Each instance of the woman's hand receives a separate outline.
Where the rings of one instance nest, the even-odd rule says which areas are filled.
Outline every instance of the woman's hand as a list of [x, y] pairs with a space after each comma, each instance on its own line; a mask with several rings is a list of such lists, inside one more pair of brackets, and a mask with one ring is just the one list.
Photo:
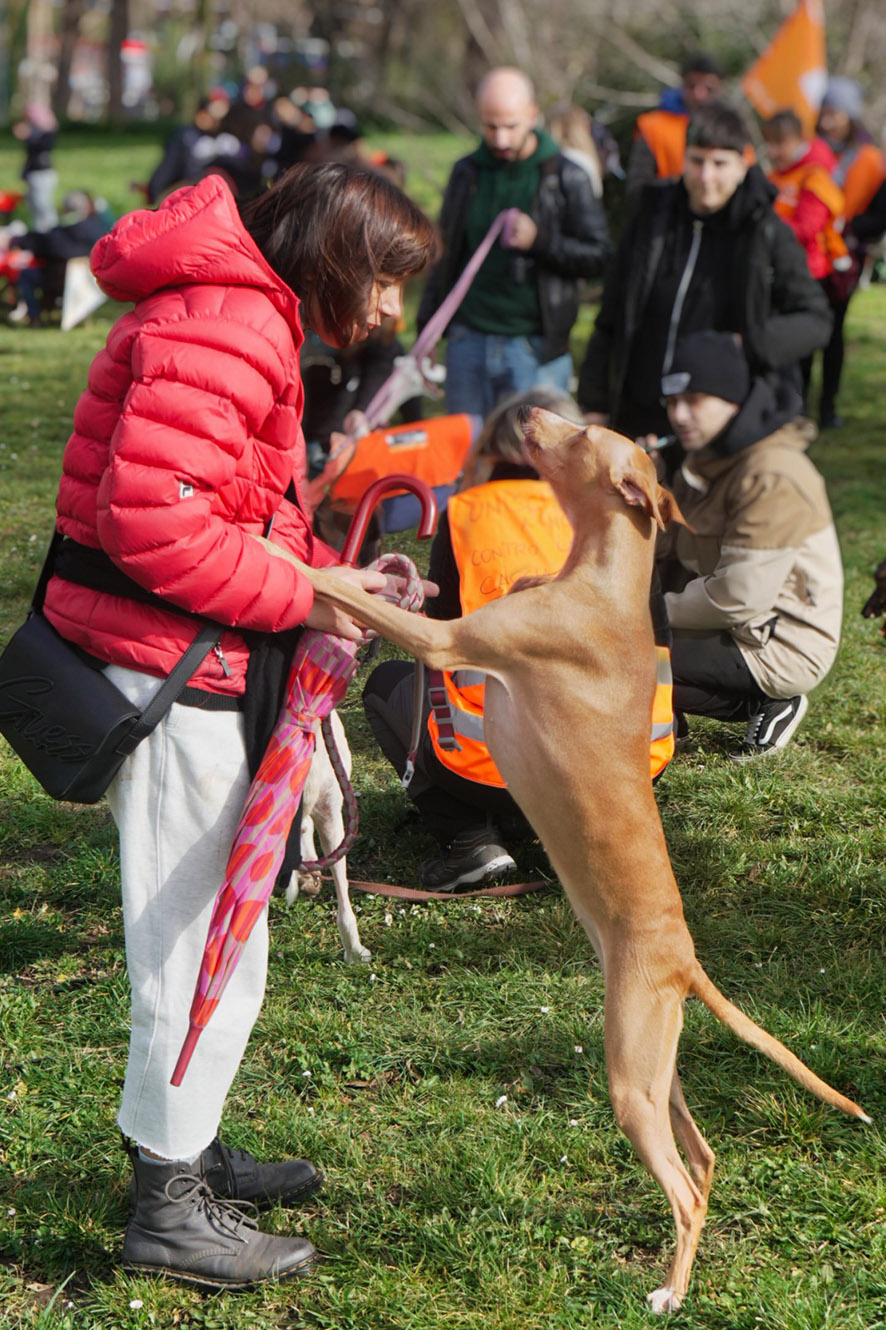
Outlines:
[[[334, 606], [320, 597], [315, 597], [312, 609], [304, 621], [305, 626], [356, 642], [362, 641], [364, 629], [345, 611]], [[342, 580], [358, 586], [370, 593], [382, 590], [392, 580], [382, 573], [374, 570], [338, 566], [329, 571]]]
[[[333, 606], [321, 597], [316, 597], [311, 611], [305, 621], [306, 626], [354, 641], [360, 641], [365, 631], [350, 614]], [[401, 577], [373, 570], [338, 566], [328, 570], [335, 576], [358, 586], [370, 593], [386, 593], [387, 598], [396, 601], [405, 589], [405, 580]], [[422, 584], [426, 598], [439, 595], [439, 585], [423, 579]]]
[[360, 438], [369, 432], [369, 424], [365, 413], [359, 409], [353, 409], [346, 414], [342, 424], [342, 432], [351, 438]]

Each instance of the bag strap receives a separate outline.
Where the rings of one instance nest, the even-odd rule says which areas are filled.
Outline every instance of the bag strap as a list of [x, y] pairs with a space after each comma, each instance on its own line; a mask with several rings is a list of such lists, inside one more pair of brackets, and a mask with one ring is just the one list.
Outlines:
[[[220, 641], [220, 630], [218, 625], [207, 621], [201, 628], [145, 709], [127, 737], [126, 750], [130, 751], [153, 730], [182, 692], [202, 661]], [[52, 577], [55, 559], [65, 537], [56, 526], [32, 598], [31, 613], [42, 613], [47, 585]]]
[[176, 700], [204, 658], [219, 641], [218, 625], [207, 623], [200, 630], [142, 713], [130, 734], [133, 744], [137, 743], [153, 730]]
[[41, 613], [48, 584], [53, 574], [53, 567], [56, 555], [64, 538], [56, 526], [48, 548], [31, 601], [31, 613]]

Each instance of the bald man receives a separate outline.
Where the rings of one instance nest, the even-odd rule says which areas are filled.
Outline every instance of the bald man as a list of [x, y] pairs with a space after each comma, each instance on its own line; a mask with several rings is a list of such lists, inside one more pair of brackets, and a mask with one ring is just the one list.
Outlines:
[[476, 105], [482, 141], [475, 151], [455, 164], [444, 197], [440, 219], [444, 255], [428, 279], [417, 319], [421, 329], [441, 303], [501, 210], [514, 209], [509, 225], [493, 246], [447, 329], [446, 410], [484, 417], [501, 398], [542, 384], [567, 393], [573, 371], [568, 337], [578, 311], [580, 280], [601, 274], [611, 251], [605, 218], [584, 169], [567, 159], [539, 125], [539, 111], [532, 83], [519, 69], [504, 67], [491, 70], [477, 88]]

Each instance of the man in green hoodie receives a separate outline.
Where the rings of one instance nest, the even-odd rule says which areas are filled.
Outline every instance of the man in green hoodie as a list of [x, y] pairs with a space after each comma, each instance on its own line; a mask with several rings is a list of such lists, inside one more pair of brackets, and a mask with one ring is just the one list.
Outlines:
[[504, 67], [491, 70], [478, 86], [476, 103], [483, 141], [473, 153], [455, 164], [444, 197], [440, 219], [445, 254], [427, 282], [417, 319], [420, 330], [440, 305], [499, 212], [512, 208], [508, 223], [479, 270], [447, 330], [447, 409], [485, 417], [500, 398], [542, 384], [567, 392], [573, 367], [567, 340], [579, 308], [579, 280], [600, 275], [611, 252], [605, 217], [584, 170], [563, 156], [552, 139], [538, 126], [539, 112], [532, 83], [520, 70]]

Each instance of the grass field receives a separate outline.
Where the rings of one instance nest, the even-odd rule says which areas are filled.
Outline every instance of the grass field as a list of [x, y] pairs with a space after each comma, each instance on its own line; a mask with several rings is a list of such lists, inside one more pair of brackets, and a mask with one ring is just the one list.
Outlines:
[[[556, 884], [525, 899], [401, 907], [378, 897], [359, 898], [361, 930], [374, 960], [359, 970], [342, 965], [330, 894], [293, 906], [271, 901], [272, 958], [268, 997], [226, 1111], [227, 1138], [267, 1156], [304, 1151], [327, 1171], [327, 1189], [299, 1212], [271, 1211], [269, 1227], [306, 1231], [327, 1257], [307, 1283], [218, 1296], [123, 1275], [116, 1267], [127, 1210], [127, 1167], [113, 1128], [127, 1041], [127, 999], [114, 832], [106, 809], [52, 804], [0, 743], [0, 1326], [300, 1330], [635, 1330], [650, 1323], [643, 1295], [662, 1280], [673, 1230], [663, 1198], [613, 1124], [602, 1061], [601, 976]], [[719, 1159], [691, 1295], [674, 1323], [691, 1330], [882, 1330], [886, 1325], [886, 1239], [883, 928], [886, 788], [886, 643], [859, 613], [875, 563], [886, 553], [882, 490], [886, 400], [886, 290], [874, 286], [851, 305], [844, 429], [821, 437], [811, 452], [828, 479], [847, 572], [844, 645], [792, 746], [773, 761], [739, 769], [725, 759], [735, 732], [701, 722], [657, 789], [665, 831], [700, 959], [722, 990], [875, 1118], [868, 1128], [825, 1108], [721, 1027], [701, 1004], [689, 1003], [679, 1065], [689, 1104]], [[54, 494], [74, 402], [115, 310], [108, 306], [74, 333], [0, 327], [0, 642], [23, 617], [51, 529]], [[351, 865], [354, 877], [410, 882], [430, 847], [366, 733], [356, 686], [345, 709], [363, 824]], [[113, 201], [110, 182], [145, 176], [156, 151], [141, 141], [83, 152], [82, 172]], [[429, 197], [460, 146], [453, 140], [421, 147]], [[519, 854], [526, 876], [544, 868], [537, 846]], [[17, 155], [0, 152], [0, 184], [7, 181]]]
[[[95, 130], [66, 130], [61, 133], [53, 157], [53, 164], [59, 175], [58, 199], [70, 189], [84, 189], [107, 200], [113, 215], [118, 216], [142, 204], [142, 196], [131, 188], [132, 183], [145, 183], [161, 156], [163, 135], [159, 130], [155, 136], [141, 127], [136, 133], [99, 136]], [[470, 142], [447, 134], [428, 135], [420, 139], [397, 132], [377, 132], [366, 138], [369, 149], [380, 149], [408, 163], [408, 188], [419, 204], [435, 214], [451, 166], [456, 157], [471, 147]], [[19, 189], [21, 185], [19, 178], [23, 157], [23, 147], [8, 134], [0, 142], [0, 189]]]

